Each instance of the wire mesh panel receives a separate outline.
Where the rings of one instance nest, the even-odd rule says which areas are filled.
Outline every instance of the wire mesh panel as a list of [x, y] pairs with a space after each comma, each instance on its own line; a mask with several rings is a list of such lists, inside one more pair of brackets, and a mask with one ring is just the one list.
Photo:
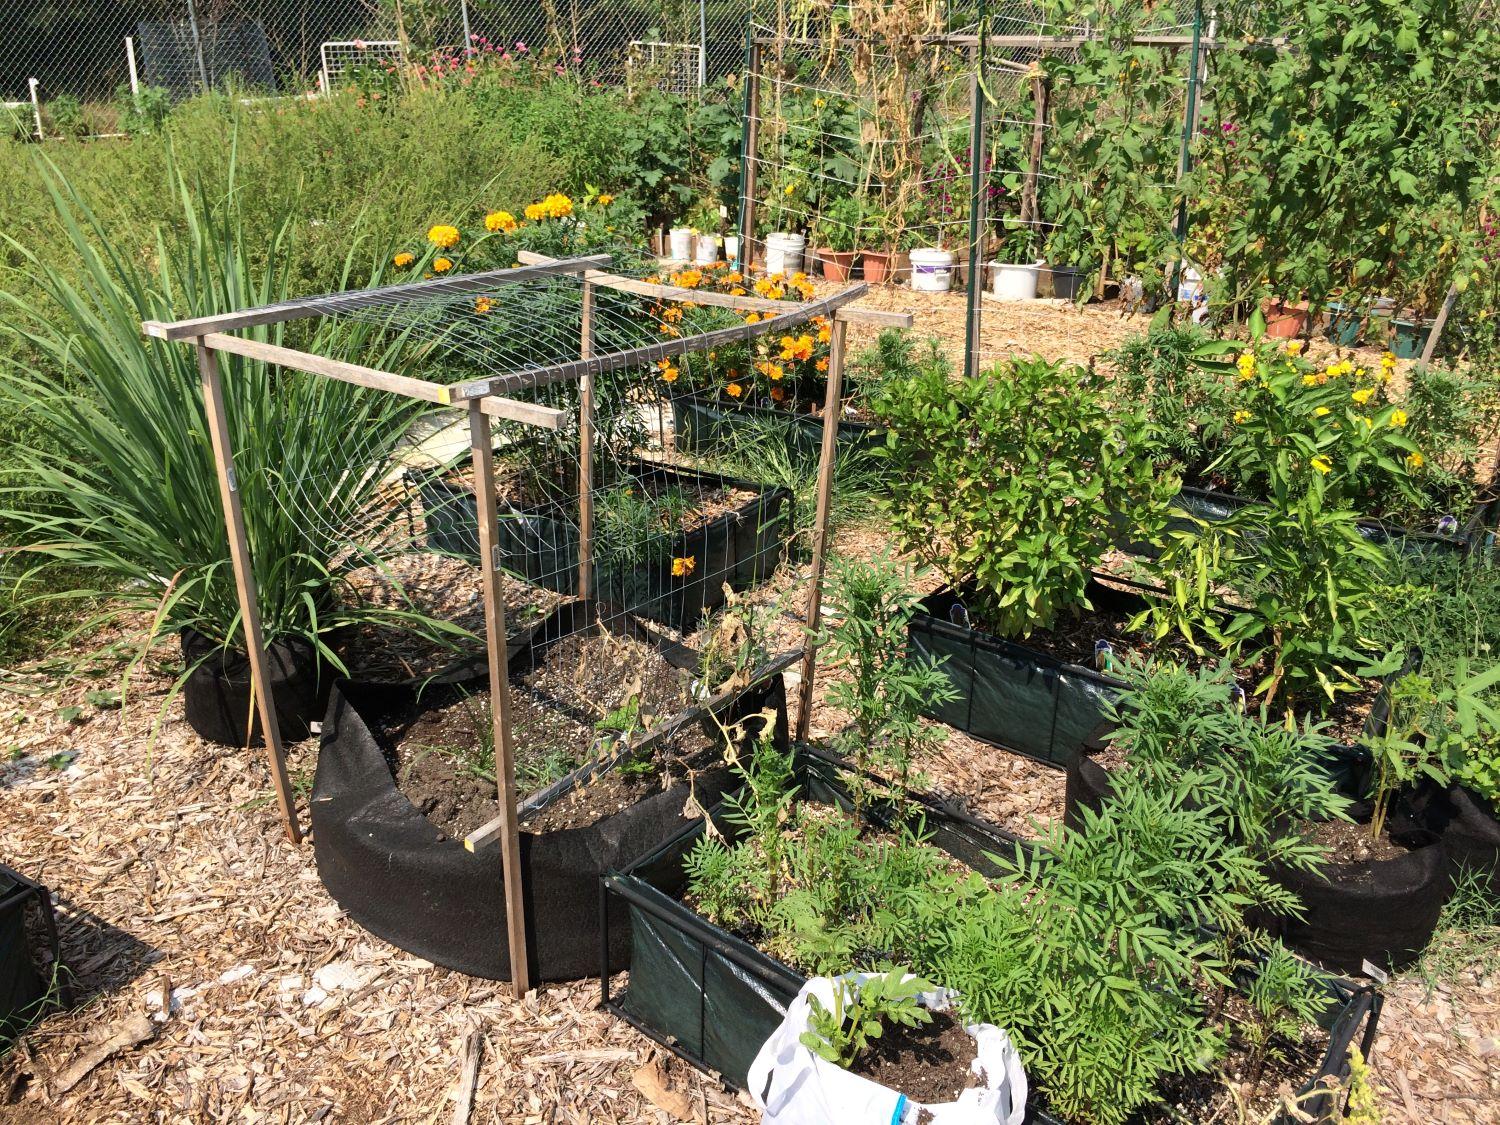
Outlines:
[[393, 40], [344, 40], [323, 42], [319, 48], [320, 65], [319, 74], [319, 87], [326, 92], [337, 90], [348, 80], [357, 79], [362, 72], [373, 68], [382, 70], [405, 64], [405, 54], [400, 42]]
[[627, 83], [633, 87], [653, 86], [666, 92], [687, 95], [701, 85], [706, 72], [706, 57], [701, 44], [634, 40], [628, 45], [627, 62]]
[[141, 76], [146, 85], [159, 87], [180, 98], [209, 89], [226, 87], [270, 91], [277, 87], [268, 43], [262, 25], [252, 22], [217, 22], [203, 26], [194, 21], [166, 22], [143, 22], [137, 26], [136, 39]]

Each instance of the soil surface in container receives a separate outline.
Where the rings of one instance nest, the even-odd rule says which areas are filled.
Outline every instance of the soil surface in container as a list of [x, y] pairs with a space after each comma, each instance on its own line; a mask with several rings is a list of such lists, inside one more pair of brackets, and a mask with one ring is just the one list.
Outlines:
[[[1052, 627], [1013, 641], [1062, 661], [1092, 669], [1096, 667], [1095, 643], [1101, 639], [1108, 642], [1116, 659], [1128, 655], [1172, 660], [1195, 669], [1217, 664], [1217, 656], [1199, 657], [1182, 642], [1170, 635], [1155, 643], [1147, 632], [1129, 630], [1133, 612], [1107, 606], [1087, 612], [1082, 617], [1061, 619]], [[1320, 717], [1328, 722], [1326, 733], [1342, 743], [1352, 743], [1362, 735], [1365, 722], [1380, 693], [1381, 683], [1378, 679], [1362, 680], [1360, 690], [1340, 694]], [[1264, 677], [1264, 669], [1234, 669], [1247, 693]], [[1321, 697], [1301, 700], [1295, 710], [1299, 717], [1320, 703]], [[974, 628], [998, 636], [985, 622], [982, 615], [971, 608]], [[1251, 707], [1259, 706], [1253, 697], [1248, 701]]]
[[[570, 635], [546, 647], [534, 668], [511, 678], [511, 720], [518, 793], [524, 797], [550, 785], [585, 763], [604, 726], [612, 721], [631, 728], [636, 739], [656, 723], [688, 707], [687, 675], [643, 641], [608, 633]], [[447, 834], [459, 839], [498, 815], [488, 690], [480, 690], [437, 708], [417, 708], [388, 722], [383, 740], [397, 785], [419, 811]], [[700, 756], [711, 744], [696, 724], [692, 724], [641, 769], [615, 769], [563, 796], [525, 823], [529, 831], [549, 831], [585, 825], [629, 806], [666, 783], [667, 762]]]
[[1357, 864], [1372, 861], [1385, 861], [1400, 858], [1410, 850], [1393, 840], [1387, 832], [1373, 837], [1368, 824], [1339, 821], [1324, 821], [1305, 824], [1302, 834], [1304, 841], [1322, 846], [1327, 852], [1327, 864]]
[[929, 1023], [909, 1028], [898, 1025], [887, 1025], [880, 1036], [860, 1054], [849, 1068], [852, 1073], [866, 1077], [919, 1103], [940, 1104], [954, 1101], [964, 1089], [981, 1085], [970, 1069], [976, 1048], [975, 1040], [965, 1032], [960, 1022], [947, 1012], [936, 1012]]
[[1314, 1032], [1297, 1041], [1273, 1035], [1257, 1077], [1255, 1053], [1244, 1032], [1251, 1018], [1250, 1007], [1242, 997], [1230, 996], [1225, 1011], [1231, 1031], [1226, 1058], [1203, 1073], [1191, 1073], [1167, 1079], [1160, 1088], [1162, 1102], [1145, 1108], [1136, 1119], [1143, 1125], [1178, 1125], [1187, 1120], [1199, 1125], [1240, 1125], [1241, 1121], [1265, 1121], [1277, 1106], [1283, 1086], [1298, 1090], [1318, 1068], [1328, 1041], [1325, 1033]]

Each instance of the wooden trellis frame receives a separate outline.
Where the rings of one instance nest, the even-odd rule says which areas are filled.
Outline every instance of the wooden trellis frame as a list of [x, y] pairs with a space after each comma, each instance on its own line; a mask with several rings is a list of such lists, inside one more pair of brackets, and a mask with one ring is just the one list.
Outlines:
[[[580, 433], [585, 444], [580, 463], [580, 591], [589, 590], [591, 526], [590, 488], [593, 381], [598, 374], [771, 333], [822, 315], [834, 323], [820, 461], [812, 581], [808, 599], [798, 729], [805, 736], [811, 709], [818, 621], [842, 390], [845, 326], [852, 321], [880, 327], [911, 327], [912, 315], [847, 307], [867, 290], [856, 284], [818, 301], [793, 303], [707, 293], [605, 273], [607, 254], [558, 260], [524, 252], [518, 267], [451, 278], [389, 286], [352, 294], [310, 298], [176, 322], [147, 321], [141, 326], [148, 337], [194, 344], [196, 349], [253, 685], [272, 780], [287, 835], [295, 843], [302, 838], [274, 704], [255, 580], [236, 475], [218, 353], [232, 354], [421, 401], [467, 409], [473, 462], [500, 817], [498, 833], [503, 869], [512, 986], [518, 997], [530, 988], [509, 698], [505, 610], [495, 548], [498, 526], [491, 419], [496, 417], [556, 431], [564, 424], [564, 411], [503, 397], [506, 393], [572, 380], [580, 382]], [[579, 358], [449, 386], [232, 335], [235, 330], [351, 311], [477, 292], [552, 276], [576, 276], [583, 294]], [[594, 299], [598, 287], [663, 299], [777, 314], [760, 321], [613, 353], [595, 354]]]

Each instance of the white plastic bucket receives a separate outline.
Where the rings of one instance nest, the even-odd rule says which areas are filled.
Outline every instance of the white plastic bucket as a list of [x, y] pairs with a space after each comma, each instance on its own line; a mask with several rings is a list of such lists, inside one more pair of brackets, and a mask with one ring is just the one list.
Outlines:
[[767, 274], [783, 273], [788, 275], [804, 271], [806, 241], [804, 235], [782, 232], [777, 232], [769, 235], [766, 241], [765, 269]]
[[693, 255], [694, 232], [691, 228], [683, 227], [669, 229], [669, 256], [672, 260], [686, 262], [692, 259]]
[[695, 251], [693, 260], [696, 265], [708, 265], [718, 261], [718, 239], [716, 235], [712, 234], [699, 233], [694, 240]]
[[1177, 298], [1178, 302], [1196, 303], [1204, 297], [1204, 287], [1201, 273], [1196, 268], [1188, 267], [1183, 270], [1178, 283]]
[[739, 256], [739, 237], [736, 235], [726, 235], [724, 238], [724, 244], [725, 256], [729, 261], [734, 262], [738, 260]]
[[928, 292], [946, 292], [951, 290], [955, 263], [955, 257], [951, 252], [935, 248], [921, 248], [910, 251], [911, 271], [911, 286], [913, 290]]
[[991, 267], [994, 271], [992, 289], [994, 296], [1002, 300], [1023, 301], [1036, 299], [1040, 267], [1040, 263], [1023, 264], [994, 262]]

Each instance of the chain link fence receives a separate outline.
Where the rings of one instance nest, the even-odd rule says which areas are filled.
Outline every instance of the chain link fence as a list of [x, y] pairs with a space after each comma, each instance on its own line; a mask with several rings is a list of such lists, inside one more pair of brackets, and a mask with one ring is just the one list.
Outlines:
[[521, 43], [608, 82], [628, 79], [632, 71], [649, 72], [666, 87], [683, 92], [721, 80], [742, 64], [745, 27], [756, 0], [450, 0], [187, 0], [81, 0], [64, 5], [7, 5], [0, 13], [0, 100], [24, 107], [56, 102], [98, 103], [118, 100], [123, 92], [150, 85], [181, 99], [211, 88], [287, 96], [320, 89], [347, 67], [372, 54], [419, 61], [437, 51], [454, 52], [479, 42], [508, 50]]

